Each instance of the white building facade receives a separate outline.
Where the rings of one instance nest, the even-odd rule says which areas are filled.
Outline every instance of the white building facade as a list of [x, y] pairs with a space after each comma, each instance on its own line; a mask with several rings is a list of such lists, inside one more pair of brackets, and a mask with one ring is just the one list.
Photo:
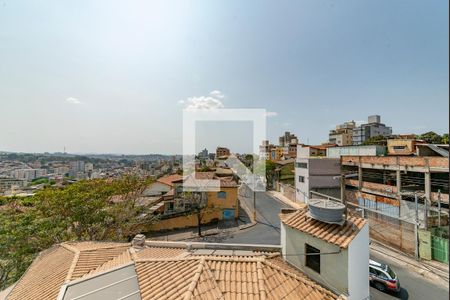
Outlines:
[[326, 150], [322, 151], [318, 151], [312, 147], [297, 147], [297, 156], [295, 166], [295, 176], [296, 198], [297, 201], [307, 203], [307, 201], [311, 196], [311, 191], [321, 192], [322, 191], [331, 196], [335, 196], [337, 191], [340, 187], [340, 182], [338, 176], [340, 176], [340, 159], [336, 158], [326, 158]]

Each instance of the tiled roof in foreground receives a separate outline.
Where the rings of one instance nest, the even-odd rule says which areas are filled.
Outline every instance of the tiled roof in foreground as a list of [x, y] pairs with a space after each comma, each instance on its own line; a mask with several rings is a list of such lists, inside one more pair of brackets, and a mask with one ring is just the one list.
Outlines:
[[103, 271], [105, 266], [108, 269], [131, 261], [131, 256], [125, 257], [130, 248], [130, 243], [77, 242], [79, 243], [65, 243], [53, 246], [53, 247], [40, 253], [26, 272], [9, 294], [6, 299], [11, 300], [19, 299], [23, 300], [56, 299], [62, 285], [67, 282]]
[[332, 224], [327, 223], [316, 220], [308, 216], [308, 209], [304, 208], [287, 214], [280, 214], [280, 219], [285, 225], [323, 240], [336, 245], [343, 249], [347, 248], [350, 243], [364, 225], [367, 222], [362, 218], [352, 216], [348, 216], [344, 225]]
[[[112, 276], [111, 272], [122, 266], [132, 265], [136, 272], [140, 299], [312, 299], [343, 299], [309, 278], [300, 271], [284, 262], [279, 252], [274, 250], [267, 251], [259, 249], [252, 250], [248, 248], [227, 250], [219, 249], [217, 244], [205, 244], [164, 242], [148, 242], [142, 247], [133, 247], [129, 244], [121, 243], [69, 243], [61, 244], [41, 253], [29, 269], [12, 290], [7, 299], [56, 299], [65, 284], [71, 286], [72, 292], [78, 287], [77, 283], [105, 276]], [[62, 292], [61, 299], [70, 299]], [[109, 288], [96, 286], [96, 290]]]

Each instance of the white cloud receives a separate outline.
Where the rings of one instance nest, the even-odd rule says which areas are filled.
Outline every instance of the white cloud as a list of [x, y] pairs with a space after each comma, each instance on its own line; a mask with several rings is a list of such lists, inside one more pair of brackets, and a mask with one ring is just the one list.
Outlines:
[[178, 104], [185, 105], [185, 109], [188, 110], [200, 110], [215, 109], [224, 108], [224, 106], [221, 100], [219, 100], [224, 98], [224, 95], [219, 91], [213, 91], [209, 93], [209, 96], [190, 97], [187, 99], [178, 101]]
[[75, 98], [71, 97], [70, 97], [66, 99], [67, 102], [73, 104], [81, 104], [82, 102]]
[[266, 117], [274, 117], [278, 115], [278, 114], [277, 112], [267, 111], [265, 114]]
[[211, 92], [210, 91], [210, 96], [211, 96], [217, 99], [223, 99], [225, 97], [223, 93], [221, 91], [215, 90]]
[[291, 125], [292, 124], [288, 122], [284, 122], [281, 124], [283, 127], [287, 127]]

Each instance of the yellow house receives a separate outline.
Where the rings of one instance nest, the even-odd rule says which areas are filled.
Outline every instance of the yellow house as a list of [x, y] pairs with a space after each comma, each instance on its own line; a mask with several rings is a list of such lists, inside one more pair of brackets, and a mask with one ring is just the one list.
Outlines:
[[[238, 192], [238, 187], [236, 182], [230, 177], [217, 177], [214, 172], [197, 172], [195, 179], [197, 180], [201, 179], [220, 180], [220, 190], [202, 191], [195, 192], [198, 196], [205, 207], [202, 211], [201, 223], [206, 224], [215, 221], [233, 221], [237, 219], [239, 215]], [[198, 226], [197, 214], [190, 212], [194, 203], [189, 201], [183, 194], [183, 185], [188, 184], [186, 178], [180, 180], [174, 181], [173, 197], [164, 199], [162, 203], [164, 206], [161, 219], [153, 226], [153, 230], [157, 231]]]
[[[223, 220], [228, 220], [237, 219], [239, 212], [237, 184], [231, 176], [223, 177], [218, 177], [215, 172], [196, 172], [194, 180], [220, 180], [220, 189], [218, 190], [207, 191], [201, 192], [206, 202], [206, 207], [208, 207], [206, 214], [214, 215], [214, 219]], [[183, 184], [188, 184], [185, 179]], [[199, 186], [201, 186], [200, 182]]]
[[387, 149], [388, 155], [412, 155], [415, 153], [415, 149], [416, 141], [413, 139], [388, 139], [387, 142]]
[[237, 187], [236, 183], [232, 182], [228, 182], [222, 183], [225, 181], [221, 179], [221, 186], [220, 191], [214, 192], [207, 192], [207, 206], [212, 208], [212, 213], [220, 220], [228, 220], [237, 219], [239, 214], [238, 196]]
[[278, 161], [282, 158], [284, 150], [283, 147], [280, 147], [278, 146], [271, 150], [271, 153], [270, 160], [274, 161]]

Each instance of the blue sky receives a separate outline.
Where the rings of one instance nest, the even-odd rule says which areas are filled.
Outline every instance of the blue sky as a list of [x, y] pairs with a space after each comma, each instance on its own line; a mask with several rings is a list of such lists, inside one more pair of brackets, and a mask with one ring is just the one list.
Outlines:
[[[301, 142], [318, 143], [325, 141], [332, 126], [349, 120], [365, 120], [369, 114], [381, 114], [383, 122], [392, 127], [395, 133], [448, 132], [449, 89], [448, 84], [448, 1], [379, 0], [375, 1], [349, 0], [341, 1], [118, 1], [0, 1], [0, 150], [41, 152], [46, 151], [62, 151], [64, 146], [71, 152], [136, 153], [182, 153], [182, 109], [188, 105], [218, 101], [225, 108], [265, 108], [272, 113], [267, 122], [268, 138], [273, 141], [286, 130], [296, 133]], [[245, 139], [232, 139], [237, 130], [218, 126], [217, 135], [222, 136], [232, 149], [245, 150]]]

